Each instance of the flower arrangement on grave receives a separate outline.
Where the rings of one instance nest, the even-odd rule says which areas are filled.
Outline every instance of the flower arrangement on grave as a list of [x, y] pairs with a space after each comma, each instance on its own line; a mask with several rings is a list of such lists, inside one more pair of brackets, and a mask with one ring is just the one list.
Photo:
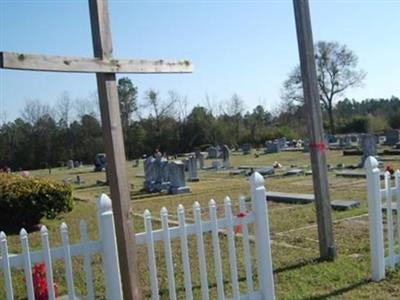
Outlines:
[[[43, 263], [38, 263], [33, 266], [32, 271], [32, 276], [34, 291], [35, 299], [38, 300], [47, 300], [48, 298], [48, 289], [47, 285], [46, 276], [45, 264]], [[55, 296], [58, 297], [58, 289], [57, 284], [56, 284], [53, 279], [53, 287], [55, 292]]]
[[395, 171], [392, 166], [388, 165], [387, 167], [386, 165], [385, 171], [389, 172], [392, 176], [393, 175]]

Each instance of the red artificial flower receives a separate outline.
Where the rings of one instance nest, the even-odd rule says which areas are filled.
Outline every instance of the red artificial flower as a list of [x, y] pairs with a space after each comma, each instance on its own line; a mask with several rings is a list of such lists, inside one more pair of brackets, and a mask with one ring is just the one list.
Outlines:
[[[46, 271], [45, 264], [43, 263], [38, 263], [33, 266], [32, 271], [32, 277], [34, 290], [35, 298], [37, 300], [47, 300], [48, 298], [48, 291], [46, 277]], [[58, 288], [56, 284], [53, 279], [53, 286], [55, 293], [56, 298], [58, 295]]]

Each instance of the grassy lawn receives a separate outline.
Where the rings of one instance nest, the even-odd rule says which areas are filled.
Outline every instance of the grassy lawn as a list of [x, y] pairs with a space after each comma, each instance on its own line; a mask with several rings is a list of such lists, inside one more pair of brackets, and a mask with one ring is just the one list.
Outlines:
[[[303, 205], [268, 202], [272, 242], [272, 253], [277, 299], [400, 299], [400, 270], [390, 273], [387, 279], [378, 283], [370, 283], [368, 223], [366, 197], [365, 179], [352, 179], [336, 177], [332, 171], [329, 176], [331, 199], [352, 199], [362, 202], [359, 208], [347, 211], [334, 211], [333, 215], [338, 257], [334, 262], [318, 262], [318, 242], [314, 204]], [[155, 218], [159, 216], [160, 209], [164, 206], [168, 209], [171, 220], [176, 220], [176, 206], [183, 203], [189, 223], [192, 216], [192, 203], [198, 200], [203, 209], [204, 219], [208, 218], [208, 202], [212, 197], [220, 207], [228, 194], [232, 199], [234, 211], [237, 212], [237, 199], [239, 195], [249, 196], [249, 178], [241, 175], [232, 176], [227, 172], [199, 171], [200, 182], [187, 183], [192, 189], [192, 193], [180, 195], [146, 194], [140, 191], [143, 183], [143, 167], [133, 168], [131, 162], [126, 162], [131, 188], [131, 205], [134, 211], [134, 224], [136, 232], [142, 232], [144, 228], [142, 214], [145, 209], [149, 209]], [[63, 220], [69, 225], [71, 243], [79, 242], [79, 220], [84, 219], [88, 222], [89, 237], [94, 240], [97, 235], [95, 201], [95, 197], [104, 192], [108, 193], [108, 187], [96, 187], [96, 181], [105, 179], [105, 173], [94, 173], [91, 166], [73, 170], [53, 169], [50, 175], [47, 170], [31, 171], [32, 175], [50, 177], [57, 180], [71, 179], [71, 183], [78, 174], [85, 182], [79, 186], [73, 183], [76, 208], [71, 213], [60, 215], [54, 220], [43, 219], [42, 223], [49, 228], [51, 245], [60, 245], [58, 227]], [[303, 175], [290, 177], [281, 176], [285, 169], [293, 165], [300, 167], [309, 167], [309, 155], [299, 152], [285, 152], [276, 154], [261, 155], [257, 158], [252, 155], [232, 154], [231, 165], [270, 166], [275, 160], [283, 165], [283, 169], [278, 171], [276, 176], [266, 178], [266, 188], [271, 191], [312, 193], [312, 177]], [[167, 281], [162, 244], [158, 242], [156, 246], [160, 292], [163, 299], [168, 299]], [[200, 298], [200, 285], [195, 240], [189, 238], [191, 260], [193, 291], [196, 299]], [[184, 295], [182, 268], [180, 261], [179, 239], [173, 242], [174, 262], [178, 298], [182, 299]], [[215, 298], [216, 290], [212, 256], [211, 238], [207, 233], [204, 237], [207, 254], [207, 262], [211, 299]], [[147, 267], [147, 256], [145, 247], [139, 247], [139, 273], [145, 295], [150, 297]], [[328, 151], [328, 163], [334, 166], [339, 163], [356, 164], [360, 161], [358, 156], [342, 156], [342, 151]], [[99, 257], [94, 257], [96, 299], [105, 298]], [[246, 287], [241, 238], [236, 238], [240, 286], [243, 291]], [[75, 285], [79, 294], [85, 293], [84, 276], [80, 259], [75, 259]], [[60, 294], [66, 293], [62, 262], [55, 265], [55, 279], [59, 286]], [[20, 252], [19, 238], [17, 233], [5, 230], [8, 236], [9, 252]], [[24, 285], [21, 272], [15, 272], [14, 285], [18, 299], [24, 295]], [[228, 296], [231, 292], [229, 282], [230, 275], [227, 255], [223, 255], [225, 288]], [[40, 249], [40, 238], [38, 230], [30, 233], [30, 245], [32, 249]], [[226, 237], [221, 236], [221, 252], [227, 253]], [[3, 283], [1, 274], [0, 291], [0, 299], [5, 299]], [[384, 162], [396, 168], [400, 168], [400, 161]], [[154, 220], [152, 228], [157, 228], [161, 225]], [[211, 161], [206, 159], [206, 165], [211, 165]]]

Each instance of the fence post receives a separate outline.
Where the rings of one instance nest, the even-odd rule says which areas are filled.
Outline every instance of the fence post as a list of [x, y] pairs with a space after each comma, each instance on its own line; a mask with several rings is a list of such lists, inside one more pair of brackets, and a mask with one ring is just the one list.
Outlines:
[[365, 160], [365, 165], [367, 176], [367, 191], [368, 205], [369, 225], [370, 243], [372, 278], [373, 281], [378, 281], [385, 278], [385, 265], [384, 242], [383, 225], [381, 201], [380, 174], [378, 166], [378, 162], [374, 157], [370, 156]]
[[105, 281], [107, 299], [117, 299], [115, 300], [123, 299], [120, 273], [117, 248], [114, 221], [111, 200], [106, 194], [101, 194], [98, 201], [99, 217], [100, 237], [102, 244], [103, 270]]
[[259, 287], [262, 294], [262, 299], [267, 300], [271, 300], [275, 299], [274, 283], [271, 252], [269, 224], [268, 217], [268, 211], [266, 195], [266, 191], [264, 185], [264, 177], [257, 172], [254, 172], [250, 178], [251, 190], [252, 209], [255, 216], [255, 236], [257, 260], [257, 269], [259, 281]]

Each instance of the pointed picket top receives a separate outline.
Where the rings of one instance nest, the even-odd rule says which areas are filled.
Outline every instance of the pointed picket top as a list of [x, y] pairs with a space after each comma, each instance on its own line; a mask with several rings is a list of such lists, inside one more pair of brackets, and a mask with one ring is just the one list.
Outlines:
[[105, 213], [103, 212], [111, 211], [112, 209], [112, 202], [110, 198], [107, 194], [103, 193], [99, 196], [99, 207], [100, 213]]
[[2, 230], [0, 233], [0, 240], [2, 243], [5, 239], [6, 241], [6, 235]]
[[265, 180], [263, 176], [261, 174], [257, 172], [253, 172], [253, 173], [250, 178], [250, 181], [252, 188], [257, 188], [263, 186], [264, 186]]
[[48, 234], [48, 230], [46, 226], [44, 225], [42, 225], [40, 229], [41, 234], [43, 235], [47, 235]]
[[62, 222], [61, 226], [60, 224], [60, 232], [67, 232], [68, 231], [68, 227], [66, 223], [65, 222]]
[[167, 216], [168, 215], [168, 211], [166, 207], [162, 207], [160, 211], [160, 215], [163, 216]]
[[227, 206], [231, 206], [231, 200], [229, 196], [226, 196], [224, 200], [224, 204]]
[[201, 210], [201, 209], [200, 205], [198, 201], [195, 201], [193, 205], [193, 209], [197, 211], [197, 210]]
[[184, 213], [184, 206], [181, 204], [179, 204], [177, 208], [177, 212], [178, 214], [183, 213]]
[[20, 230], [19, 236], [20, 234], [20, 239], [24, 239], [27, 238], [28, 234], [26, 230], [23, 228]]
[[216, 203], [214, 199], [210, 199], [208, 205], [209, 203], [209, 207], [211, 208], [215, 208], [216, 207]]
[[368, 156], [370, 157], [367, 157], [364, 163], [364, 167], [367, 171], [368, 172], [372, 172], [374, 170], [378, 168], [379, 164], [376, 158], [372, 156]]
[[151, 214], [149, 210], [147, 209], [146, 208], [143, 214], [144, 218], [147, 219], [151, 219]]

